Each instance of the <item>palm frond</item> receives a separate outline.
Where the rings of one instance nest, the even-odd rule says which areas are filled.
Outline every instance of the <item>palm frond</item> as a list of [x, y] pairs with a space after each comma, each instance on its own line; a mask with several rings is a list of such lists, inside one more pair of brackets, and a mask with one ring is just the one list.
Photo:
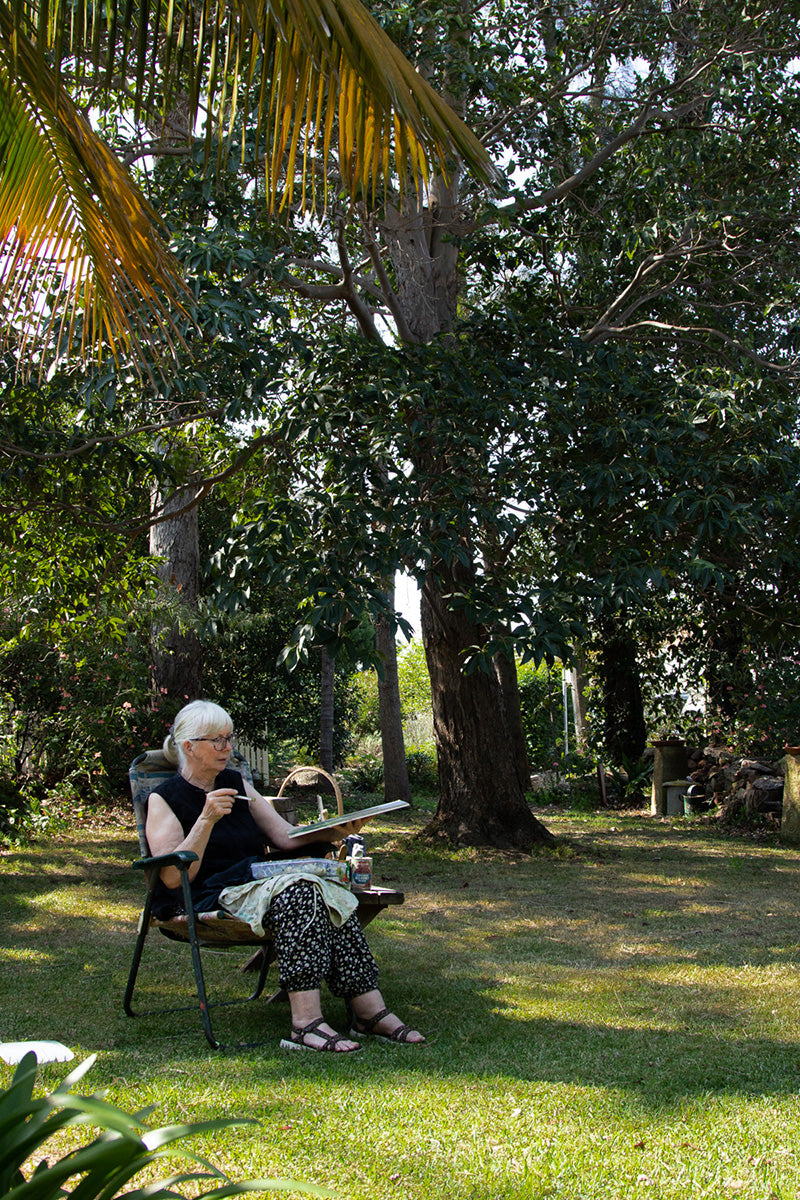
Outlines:
[[158, 231], [158, 221], [123, 167], [57, 85], [51, 72], [42, 68], [21, 38], [13, 62], [5, 39], [0, 44], [0, 339], [15, 341], [23, 359], [35, 344], [73, 334], [79, 319], [84, 352], [90, 348], [98, 359], [108, 350], [115, 356], [124, 348], [175, 337], [171, 313], [180, 302], [182, 287], [178, 269]]
[[[229, 127], [243, 95], [242, 80], [263, 80], [257, 117], [267, 174], [267, 193], [271, 207], [278, 207], [292, 195], [298, 171], [303, 192], [313, 193], [317, 149], [324, 162], [330, 149], [330, 114], [338, 119], [339, 170], [350, 196], [384, 182], [389, 170], [419, 188], [430, 169], [446, 173], [460, 160], [485, 181], [494, 178], [494, 169], [484, 146], [453, 110], [419, 74], [359, 0], [168, 0], [168, 4], [129, 0], [0, 0], [13, 14], [15, 32], [26, 32], [41, 56], [54, 54], [59, 63], [69, 54], [95, 78], [102, 69], [109, 83], [123, 56], [133, 80], [135, 110], [152, 120], [158, 107], [167, 113], [178, 94], [188, 94], [194, 120], [202, 103], [215, 118], [207, 124], [209, 139]], [[126, 26], [121, 42], [118, 27]]]
[[238, 106], [253, 105], [256, 141], [264, 161], [266, 196], [273, 212], [296, 202], [316, 206], [320, 189], [326, 204], [330, 153], [337, 146], [339, 173], [349, 197], [373, 195], [381, 183], [423, 189], [432, 170], [447, 174], [461, 161], [486, 181], [495, 174], [486, 150], [458, 116], [412, 67], [359, 0], [0, 0], [0, 332], [31, 344], [50, 334], [70, 332], [81, 317], [83, 343], [97, 355], [142, 343], [150, 347], [173, 330], [169, 312], [182, 295], [179, 271], [160, 238], [157, 220], [122, 167], [68, 98], [64, 78], [91, 86], [94, 105], [122, 84], [132, 86], [134, 115], [150, 120], [188, 98], [189, 130], [195, 127], [201, 107], [208, 111], [207, 138], [230, 136]]

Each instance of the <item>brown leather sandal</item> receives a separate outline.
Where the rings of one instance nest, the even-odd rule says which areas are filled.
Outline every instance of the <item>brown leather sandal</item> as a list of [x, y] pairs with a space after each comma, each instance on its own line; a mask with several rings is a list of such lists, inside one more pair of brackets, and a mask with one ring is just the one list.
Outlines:
[[414, 1045], [422, 1045], [425, 1041], [424, 1036], [420, 1042], [409, 1042], [409, 1034], [416, 1031], [406, 1024], [401, 1024], [389, 1033], [381, 1033], [375, 1032], [375, 1026], [381, 1022], [384, 1018], [392, 1014], [388, 1008], [384, 1008], [372, 1017], [365, 1019], [357, 1018], [350, 1007], [349, 1011], [350, 1021], [349, 1037], [356, 1038], [363, 1036], [371, 1036], [384, 1043], [390, 1043]]
[[[330, 1051], [336, 1053], [353, 1053], [362, 1050], [361, 1045], [343, 1050], [336, 1049], [338, 1043], [348, 1040], [353, 1040], [341, 1034], [326, 1034], [320, 1031], [318, 1027], [325, 1023], [325, 1018], [321, 1017], [311, 1022], [304, 1027], [298, 1027], [292, 1024], [290, 1039], [281, 1039], [280, 1048], [285, 1049], [296, 1049], [316, 1051]], [[311, 1044], [305, 1040], [310, 1034], [322, 1040], [322, 1045]]]

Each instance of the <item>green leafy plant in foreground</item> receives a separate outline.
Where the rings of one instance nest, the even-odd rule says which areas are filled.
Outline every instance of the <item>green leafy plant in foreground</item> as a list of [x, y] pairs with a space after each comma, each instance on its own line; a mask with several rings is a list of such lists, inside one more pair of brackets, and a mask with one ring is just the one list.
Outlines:
[[[178, 1185], [191, 1182], [195, 1200], [218, 1200], [248, 1192], [271, 1190], [332, 1197], [330, 1190], [291, 1180], [277, 1179], [233, 1181], [199, 1154], [174, 1145], [188, 1137], [239, 1124], [255, 1124], [252, 1120], [227, 1119], [150, 1129], [144, 1123], [152, 1108], [131, 1115], [104, 1100], [100, 1095], [80, 1096], [69, 1091], [96, 1060], [93, 1055], [66, 1077], [52, 1093], [34, 1098], [37, 1058], [32, 1052], [23, 1058], [8, 1089], [0, 1093], [0, 1196], [5, 1200], [53, 1200], [70, 1194], [80, 1200], [112, 1200], [135, 1175], [162, 1159], [179, 1157], [202, 1168], [172, 1174], [125, 1192], [125, 1200], [182, 1200]], [[27, 1178], [21, 1168], [57, 1133], [66, 1126], [86, 1124], [103, 1131], [86, 1144], [51, 1163], [41, 1159]], [[218, 1185], [210, 1190], [196, 1191], [197, 1182], [213, 1179]]]

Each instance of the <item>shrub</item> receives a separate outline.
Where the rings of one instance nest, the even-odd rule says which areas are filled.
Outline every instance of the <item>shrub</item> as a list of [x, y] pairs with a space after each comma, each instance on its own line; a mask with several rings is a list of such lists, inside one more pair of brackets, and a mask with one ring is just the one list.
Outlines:
[[[420, 720], [427, 726], [431, 720], [431, 688], [422, 643], [414, 641], [398, 652], [398, 682], [405, 727]], [[358, 673], [353, 679], [352, 685], [357, 704], [357, 713], [354, 727], [357, 736], [361, 739], [380, 733], [380, 722], [378, 676], [374, 669]]]
[[355, 714], [353, 726], [355, 735], [359, 740], [380, 733], [380, 711], [377, 672], [372, 670], [357, 673], [351, 680], [351, 686], [355, 710]]
[[8, 779], [0, 778], [0, 842], [16, 842], [21, 838], [32, 823], [34, 816], [38, 810], [38, 804], [24, 795], [16, 784]]
[[606, 768], [606, 785], [608, 802], [611, 807], [640, 807], [646, 800], [652, 782], [654, 763], [652, 757], [634, 762], [623, 756], [621, 766], [610, 766]]
[[436, 751], [433, 745], [409, 747], [406, 753], [406, 761], [409, 781], [412, 788], [422, 791], [432, 791], [438, 787], [438, 768]]
[[432, 704], [430, 679], [422, 643], [415, 640], [398, 653], [398, 680], [404, 716], [407, 720], [417, 716], [424, 716], [430, 713]]
[[383, 787], [384, 775], [382, 759], [377, 754], [365, 754], [348, 761], [343, 770], [343, 774], [347, 782], [350, 791], [356, 793], [373, 793], [381, 791]]
[[525, 735], [529, 758], [532, 767], [544, 767], [559, 759], [563, 748], [562, 672], [560, 662], [551, 667], [544, 663], [537, 665], [531, 662], [518, 663], [518, 680], [523, 728]]
[[800, 740], [800, 689], [797, 682], [800, 677], [800, 659], [793, 654], [760, 663], [754, 673], [751, 686], [739, 696], [740, 706], [736, 717], [729, 728], [719, 730], [730, 744], [737, 747], [743, 754], [770, 758], [781, 757], [787, 744], [796, 745]]
[[[253, 1121], [225, 1119], [153, 1129], [143, 1124], [151, 1109], [132, 1115], [96, 1096], [77, 1096], [69, 1090], [94, 1062], [94, 1055], [64, 1079], [53, 1093], [33, 1098], [37, 1069], [36, 1056], [29, 1052], [17, 1068], [10, 1087], [0, 1093], [0, 1196], [15, 1200], [60, 1200], [66, 1194], [80, 1195], [83, 1200], [111, 1200], [123, 1196], [142, 1195], [151, 1200], [180, 1200], [176, 1185], [188, 1184], [195, 1200], [229, 1196], [257, 1190], [301, 1191], [316, 1195], [331, 1195], [325, 1190], [291, 1180], [254, 1180], [237, 1183], [195, 1153], [175, 1147], [185, 1138]], [[26, 1177], [22, 1169], [63, 1127], [88, 1123], [102, 1130], [101, 1134], [60, 1158], [42, 1162]], [[134, 1175], [176, 1155], [189, 1160], [193, 1170], [170, 1174], [165, 1179], [147, 1183], [145, 1190], [125, 1190]], [[197, 1188], [208, 1181], [214, 1184], [212, 1191]]]
[[145, 746], [160, 745], [178, 705], [153, 696], [149, 642], [134, 631], [114, 642], [94, 639], [88, 631], [74, 635], [58, 646], [41, 640], [17, 641], [13, 628], [0, 629], [0, 715], [3, 731], [1, 767], [15, 780], [25, 780], [19, 787], [32, 817], [35, 797], [43, 800], [49, 793], [77, 794], [88, 800], [116, 795], [125, 787], [129, 762]]

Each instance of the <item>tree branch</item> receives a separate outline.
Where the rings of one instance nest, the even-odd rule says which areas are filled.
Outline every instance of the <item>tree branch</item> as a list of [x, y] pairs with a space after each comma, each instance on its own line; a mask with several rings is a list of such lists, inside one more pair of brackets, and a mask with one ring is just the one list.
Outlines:
[[[681, 259], [686, 260], [692, 253], [700, 252], [701, 242], [693, 248], [687, 228], [681, 236], [666, 252], [648, 254], [637, 267], [631, 280], [612, 302], [591, 328], [582, 335], [583, 341], [592, 342], [598, 340], [597, 331], [601, 328], [606, 329], [611, 328], [610, 321], [630, 300], [636, 290], [655, 272], [665, 264]], [[718, 249], [721, 242], [703, 244], [702, 250]], [[626, 310], [626, 315], [640, 306], [643, 300], [638, 300]]]
[[764, 358], [735, 338], [712, 326], [682, 326], [655, 320], [643, 320], [628, 326], [610, 326], [604, 329], [596, 327], [598, 335], [593, 342], [630, 336], [642, 329], [650, 329], [669, 335], [676, 336], [687, 335], [694, 342], [700, 345], [700, 334], [712, 337], [733, 348], [758, 365], [780, 373], [790, 373], [797, 370], [798, 360], [785, 364], [778, 363]]
[[377, 331], [372, 313], [358, 294], [354, 286], [353, 274], [345, 239], [345, 222], [341, 217], [337, 229], [337, 247], [344, 279], [345, 299], [362, 332], [367, 339], [374, 342], [382, 341]]
[[[321, 260], [293, 257], [283, 261], [291, 263], [292, 268], [312, 270], [325, 274], [329, 274], [340, 281], [344, 281], [344, 273], [341, 267]], [[352, 273], [352, 280], [363, 290], [379, 300], [384, 300], [383, 292], [360, 270], [354, 269]], [[301, 282], [297, 276], [291, 275], [292, 279], [297, 282]], [[308, 286], [326, 286], [309, 284]], [[282, 280], [278, 280], [279, 285]]]
[[641, 134], [651, 121], [659, 119], [669, 123], [683, 119], [707, 101], [708, 95], [702, 94], [673, 110], [645, 108], [634, 122], [610, 141], [576, 172], [556, 186], [540, 193], [536, 196], [518, 200], [515, 205], [503, 211], [510, 215], [521, 214], [551, 205], [579, 187], [624, 146]]
[[375, 237], [371, 227], [365, 207], [362, 205], [360, 211], [362, 228], [366, 242], [366, 247], [380, 286], [381, 295], [385, 302], [395, 321], [398, 335], [402, 341], [408, 344], [414, 340], [398, 299], [397, 295], [392, 287], [387, 275]]
[[96, 436], [66, 450], [38, 452], [14, 443], [0, 441], [0, 452], [12, 457], [28, 458], [42, 463], [60, 461], [79, 456], [101, 446], [118, 443], [127, 438], [144, 434], [150, 434], [185, 425], [192, 420], [205, 418], [212, 419], [215, 415], [213, 411], [202, 414], [194, 412], [184, 413], [171, 419], [133, 427], [120, 433]]

